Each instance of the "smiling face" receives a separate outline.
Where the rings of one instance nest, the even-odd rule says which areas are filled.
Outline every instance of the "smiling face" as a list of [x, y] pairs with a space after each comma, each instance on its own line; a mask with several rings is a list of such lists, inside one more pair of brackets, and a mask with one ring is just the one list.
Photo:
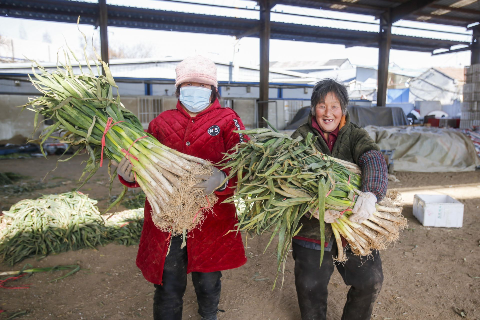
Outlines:
[[339, 100], [335, 94], [330, 91], [325, 97], [324, 101], [320, 101], [315, 108], [315, 117], [318, 124], [323, 131], [328, 133], [334, 131], [338, 127], [340, 122], [343, 115], [341, 105]]

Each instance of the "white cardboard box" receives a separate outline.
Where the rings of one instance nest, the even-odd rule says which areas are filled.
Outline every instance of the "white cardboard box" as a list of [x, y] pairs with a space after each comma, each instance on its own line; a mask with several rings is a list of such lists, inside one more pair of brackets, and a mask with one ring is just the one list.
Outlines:
[[462, 227], [463, 219], [464, 205], [455, 199], [447, 195], [433, 195], [415, 194], [413, 205], [413, 213], [423, 226], [444, 227], [451, 227], [458, 228]]

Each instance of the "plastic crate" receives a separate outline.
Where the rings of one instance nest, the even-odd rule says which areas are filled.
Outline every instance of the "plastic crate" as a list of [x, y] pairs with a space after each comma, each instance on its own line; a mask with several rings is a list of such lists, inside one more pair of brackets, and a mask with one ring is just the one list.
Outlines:
[[463, 219], [464, 205], [455, 199], [447, 195], [434, 195], [416, 194], [414, 197], [413, 210], [413, 214], [423, 226], [441, 227], [460, 228], [463, 224]]

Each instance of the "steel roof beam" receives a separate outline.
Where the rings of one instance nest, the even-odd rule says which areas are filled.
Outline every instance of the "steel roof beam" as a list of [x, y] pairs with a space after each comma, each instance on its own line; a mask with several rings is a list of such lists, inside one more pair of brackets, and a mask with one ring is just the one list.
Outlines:
[[433, 53], [432, 51], [432, 56], [441, 55], [445, 54], [456, 53], [466, 51], [472, 50], [470, 46], [466, 46], [468, 47], [461, 48], [450, 50], [440, 52], [436, 53]]
[[474, 23], [479, 21], [480, 19], [474, 19], [459, 17], [455, 17], [443, 15], [436, 15], [428, 14], [420, 12], [416, 12], [411, 14], [412, 16], [423, 17], [428, 17], [428, 20], [422, 21], [409, 17], [407, 17], [403, 20], [407, 20], [419, 22], [425, 22], [442, 24], [449, 25], [465, 27], [469, 24]]
[[[437, 9], [448, 10], [454, 12], [458, 12], [470, 14], [475, 14], [480, 15], [480, 11], [472, 9], [467, 9], [463, 7], [458, 7], [460, 8], [455, 7], [451, 7], [449, 6], [432, 3], [427, 6], [429, 8]], [[390, 0], [388, 1], [399, 3], [405, 3], [405, 0]]]
[[99, 12], [100, 37], [101, 43], [101, 55], [102, 61], [108, 64], [109, 62], [108, 36], [107, 25], [108, 27], [108, 14], [106, 0], [98, 0]]
[[390, 23], [394, 23], [415, 12], [422, 9], [430, 4], [431, 4], [437, 0], [411, 0], [406, 2], [405, 2], [396, 7], [390, 9]]
[[269, 89], [269, 49], [271, 29], [270, 13], [275, 1], [271, 0], [259, 0], [258, 2], [260, 6], [260, 23], [259, 27], [260, 49], [260, 69], [259, 100], [257, 100], [257, 125], [261, 128], [266, 128], [268, 123], [263, 119], [268, 119]]
[[[399, 0], [393, 0], [384, 2], [388, 5], [382, 6], [363, 5], [357, 2], [356, 3], [344, 2], [336, 0], [279, 0], [279, 4], [294, 6], [299, 7], [312, 8], [332, 11], [371, 15], [378, 17], [383, 12], [389, 9], [394, 9], [398, 7], [393, 7], [387, 3], [391, 3], [406, 2]], [[415, 17], [416, 16], [425, 16], [430, 18], [429, 20], [421, 21], [422, 22], [443, 24], [464, 27], [469, 24], [480, 20], [480, 18], [474, 19], [469, 18], [440, 15], [435, 15], [423, 13], [412, 13], [409, 15], [405, 15], [402, 19], [419, 22]], [[446, 6], [442, 6], [431, 3], [423, 7], [432, 7], [436, 8], [467, 13], [472, 13], [476, 14], [480, 12], [478, 11], [462, 8], [453, 8]], [[414, 0], [408, 2], [418, 2]], [[418, 1], [420, 3], [424, 1]]]
[[471, 53], [471, 65], [480, 64], [480, 25], [477, 25], [472, 28], [473, 32], [472, 36]]
[[379, 41], [378, 45], [379, 49], [378, 53], [379, 55], [378, 61], [377, 82], [377, 106], [386, 106], [387, 95], [388, 79], [389, 58], [390, 48], [391, 50], [392, 33], [391, 35], [392, 23], [391, 16], [389, 10], [380, 16], [380, 24]]
[[[233, 36], [241, 35], [246, 30], [251, 30], [259, 25], [259, 20], [187, 13], [137, 8], [121, 7], [107, 4], [108, 12], [108, 26], [158, 30], [170, 30], [182, 32], [210, 33]], [[50, 21], [56, 21], [76, 23], [78, 15], [81, 14], [80, 23], [95, 25], [98, 19], [98, 4], [92, 3], [68, 2], [68, 6], [64, 5], [53, 7], [52, 3], [61, 4], [65, 1], [55, 1], [49, 0], [45, 1], [48, 5], [38, 5], [35, 1], [29, 0], [0, 0], [0, 13], [13, 17]], [[378, 33], [372, 32], [293, 24], [291, 23], [271, 22], [271, 39], [293, 40], [348, 45], [360, 45], [373, 42], [378, 43]], [[392, 41], [391, 48], [427, 52], [460, 44], [470, 44], [470, 42], [455, 41], [420, 38], [398, 35], [392, 35]], [[5, 4], [12, 4], [16, 4], [9, 6], [13, 10], [5, 9]]]
[[[347, 7], [357, 9], [365, 14], [366, 11], [373, 11], [376, 13], [380, 13], [389, 7], [381, 7], [362, 4], [358, 3], [348, 2], [344, 2], [332, 0], [279, 0], [277, 4], [281, 4], [300, 7], [315, 8], [313, 9], [331, 10], [345, 12], [344, 8]], [[325, 7], [321, 6], [323, 4], [329, 5], [329, 7]], [[342, 9], [341, 6], [345, 6]], [[372, 13], [369, 14], [372, 15]]]
[[480, 18], [480, 11], [472, 9], [460, 8], [445, 6], [443, 5], [431, 4], [427, 6], [430, 8], [439, 9], [452, 11], [453, 12], [457, 12], [471, 14], [475, 14], [479, 16]]
[[256, 34], [260, 31], [260, 27], [259, 25], [257, 26], [252, 28], [242, 33], [235, 36], [237, 40], [238, 40], [245, 37], [251, 36]]

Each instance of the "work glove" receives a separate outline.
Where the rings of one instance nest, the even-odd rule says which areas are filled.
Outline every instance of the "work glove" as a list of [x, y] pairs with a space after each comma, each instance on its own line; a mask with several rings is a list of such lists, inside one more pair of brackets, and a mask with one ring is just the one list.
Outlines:
[[359, 195], [354, 207], [352, 210], [353, 214], [349, 217], [350, 221], [360, 223], [370, 218], [376, 211], [375, 205], [377, 201], [376, 197], [373, 193], [367, 192], [362, 192], [358, 191]]
[[113, 161], [112, 160], [112, 165], [117, 167], [117, 174], [121, 176], [125, 181], [130, 182], [134, 182], [135, 180], [135, 176], [133, 172], [132, 171], [133, 166], [132, 165], [128, 159], [124, 157], [119, 164], [117, 162]]
[[[341, 217], [341, 213], [339, 211], [331, 210], [325, 210], [324, 217], [324, 221], [327, 223], [334, 223], [336, 219], [337, 219]], [[310, 210], [310, 212], [314, 218], [319, 219], [319, 213], [318, 209], [314, 211]]]
[[204, 195], [208, 195], [212, 193], [218, 189], [224, 189], [223, 181], [225, 180], [226, 174], [222, 171], [212, 166], [212, 175], [197, 175], [196, 178], [203, 181], [198, 183], [193, 187], [203, 190]]

